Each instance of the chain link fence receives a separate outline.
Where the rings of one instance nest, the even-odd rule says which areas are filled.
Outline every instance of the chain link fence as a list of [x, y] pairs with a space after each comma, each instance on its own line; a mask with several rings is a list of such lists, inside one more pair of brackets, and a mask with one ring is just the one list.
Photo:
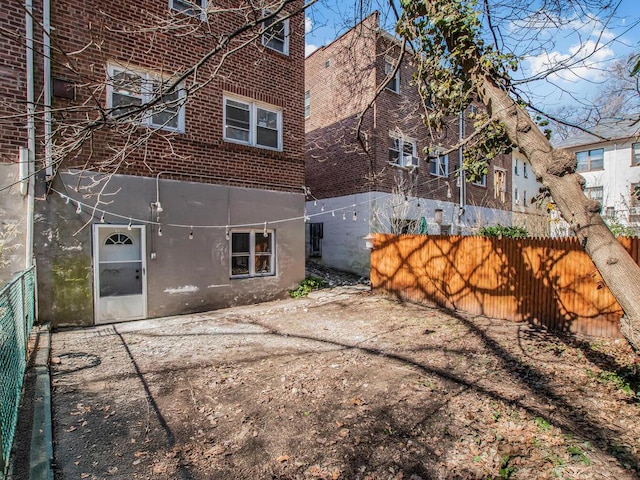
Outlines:
[[0, 290], [0, 370], [1, 374], [0, 379], [0, 480], [5, 480], [9, 467], [9, 459], [16, 428], [18, 412], [24, 376], [27, 364], [28, 344], [29, 335], [33, 326], [35, 315], [35, 303], [36, 275], [35, 266], [17, 275]]

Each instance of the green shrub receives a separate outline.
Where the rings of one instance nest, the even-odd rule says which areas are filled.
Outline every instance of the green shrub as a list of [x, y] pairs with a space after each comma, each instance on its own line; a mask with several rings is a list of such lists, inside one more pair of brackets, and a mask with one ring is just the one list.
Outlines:
[[289, 295], [293, 298], [299, 298], [307, 296], [311, 291], [315, 289], [319, 289], [326, 286], [326, 282], [321, 278], [313, 276], [309, 276], [304, 279], [296, 289], [289, 291]]
[[480, 236], [490, 237], [511, 238], [517, 239], [518, 238], [528, 238], [529, 234], [525, 227], [508, 226], [504, 226], [500, 224], [496, 224], [498, 225], [485, 226], [479, 229], [478, 234]]

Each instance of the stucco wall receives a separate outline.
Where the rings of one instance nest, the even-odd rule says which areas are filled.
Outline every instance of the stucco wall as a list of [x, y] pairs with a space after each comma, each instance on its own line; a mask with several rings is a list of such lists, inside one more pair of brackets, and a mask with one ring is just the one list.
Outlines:
[[[304, 200], [302, 194], [279, 192], [160, 179], [158, 184], [163, 211], [160, 215], [163, 236], [158, 236], [158, 227], [149, 223], [158, 219], [152, 214], [151, 203], [156, 201], [156, 179], [114, 175], [105, 190], [116, 194], [100, 197], [107, 204], [97, 207], [106, 211], [105, 223], [127, 226], [130, 217], [132, 224], [146, 224], [147, 300], [149, 318], [204, 311], [235, 305], [255, 303], [285, 296], [287, 289], [293, 288], [304, 276], [304, 227], [302, 219]], [[52, 194], [39, 209], [36, 243], [40, 283], [39, 298], [41, 320], [60, 326], [93, 324], [92, 224], [100, 221], [100, 211], [92, 215], [87, 205], [95, 205], [95, 197], [84, 197], [71, 188], [79, 179], [64, 173], [54, 186], [57, 191], [72, 198], [68, 203], [58, 194]], [[276, 276], [240, 279], [229, 279], [229, 242], [226, 238], [224, 225], [260, 223], [258, 230], [262, 231], [264, 221], [272, 222], [292, 218], [297, 220], [268, 224], [268, 229], [274, 229], [276, 237]], [[81, 214], [76, 213], [78, 200], [84, 204]], [[193, 240], [188, 238], [193, 224]], [[125, 218], [116, 218], [113, 214], [120, 214]]]
[[11, 278], [13, 274], [25, 268], [25, 237], [27, 217], [27, 198], [20, 193], [20, 185], [15, 183], [19, 180], [19, 164], [14, 162], [9, 164], [0, 164], [0, 186], [5, 188], [0, 196], [0, 284], [3, 284]]

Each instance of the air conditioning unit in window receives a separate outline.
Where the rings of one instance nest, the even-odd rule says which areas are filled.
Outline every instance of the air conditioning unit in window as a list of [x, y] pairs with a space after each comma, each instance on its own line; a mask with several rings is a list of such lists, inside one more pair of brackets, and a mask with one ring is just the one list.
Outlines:
[[630, 207], [629, 210], [629, 214], [632, 215], [640, 215], [640, 207]]
[[417, 168], [418, 166], [419, 161], [418, 157], [413, 156], [409, 155], [404, 155], [403, 158], [403, 162], [402, 166], [410, 168]]

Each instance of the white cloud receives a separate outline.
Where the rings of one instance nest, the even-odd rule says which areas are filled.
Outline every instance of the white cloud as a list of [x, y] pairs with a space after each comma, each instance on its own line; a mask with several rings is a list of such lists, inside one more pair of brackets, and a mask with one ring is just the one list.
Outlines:
[[525, 61], [529, 68], [531, 75], [541, 75], [552, 70], [555, 70], [548, 78], [552, 80], [563, 80], [569, 82], [576, 82], [582, 80], [589, 80], [594, 81], [601, 80], [606, 73], [606, 62], [614, 58], [615, 54], [612, 49], [593, 40], [588, 40], [584, 42], [571, 45], [567, 48], [566, 53], [556, 50], [529, 57]]
[[310, 17], [306, 16], [305, 17], [305, 33], [310, 33], [313, 27], [313, 22]]
[[311, 44], [305, 44], [305, 57], [309, 56], [312, 53], [319, 48], [319, 46]]

